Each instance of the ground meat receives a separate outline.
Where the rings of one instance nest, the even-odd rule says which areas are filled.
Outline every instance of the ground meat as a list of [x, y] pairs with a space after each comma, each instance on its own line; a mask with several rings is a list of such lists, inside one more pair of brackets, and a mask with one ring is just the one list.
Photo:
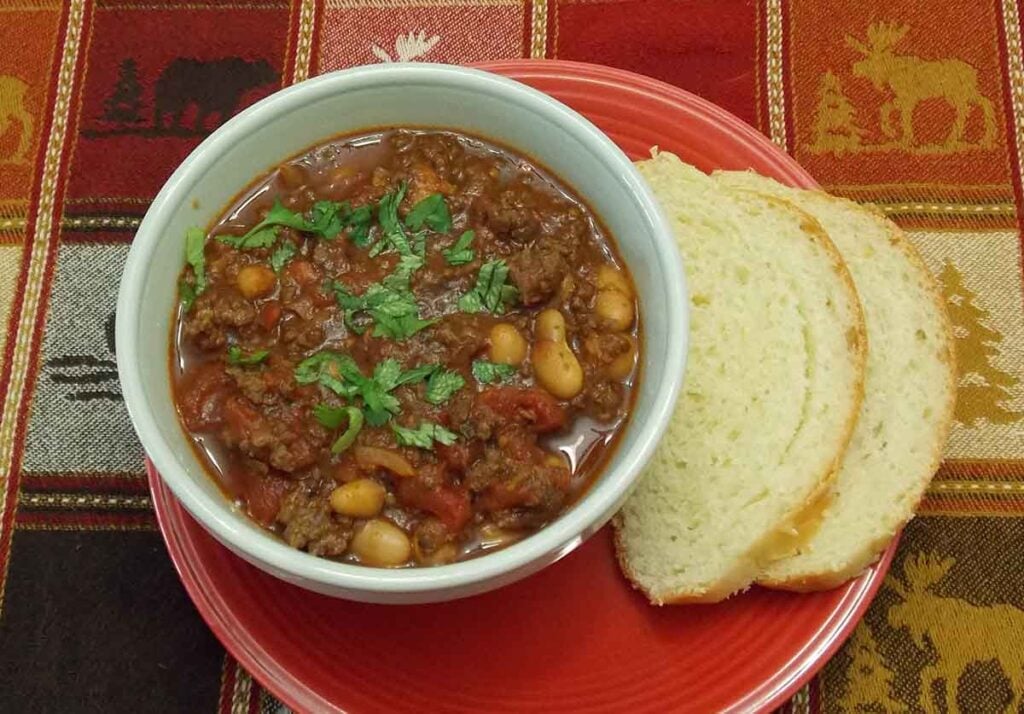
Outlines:
[[327, 276], [335, 277], [346, 271], [349, 266], [349, 260], [346, 253], [345, 239], [336, 239], [328, 241], [322, 240], [316, 242], [311, 255], [312, 261], [319, 266]]
[[183, 332], [185, 338], [192, 341], [201, 348], [208, 351], [223, 349], [227, 344], [227, 334], [232, 329], [237, 329], [250, 325], [255, 319], [257, 314], [253, 304], [232, 290], [223, 289], [208, 291], [200, 295], [196, 300], [191, 311], [186, 316]]
[[284, 498], [276, 520], [284, 526], [282, 536], [293, 547], [306, 550], [313, 555], [322, 556], [339, 556], [344, 554], [352, 534], [352, 520], [333, 513], [326, 496], [330, 489], [300, 483]]
[[491, 512], [501, 512], [513, 509], [520, 511], [528, 510], [534, 512], [533, 517], [545, 520], [559, 511], [564, 503], [569, 483], [569, 473], [566, 468], [547, 463], [538, 447], [535, 452], [539, 460], [510, 459], [505, 448], [487, 447], [483, 457], [474, 463], [467, 472], [464, 484], [477, 495], [475, 503], [478, 508]]
[[631, 349], [632, 345], [629, 337], [620, 333], [606, 333], [592, 332], [583, 341], [583, 356], [587, 361], [600, 366], [608, 365]]
[[584, 393], [587, 411], [596, 419], [603, 422], [610, 421], [619, 415], [625, 397], [625, 388], [621, 383], [603, 380], [597, 382]]
[[225, 400], [223, 408], [225, 425], [221, 430], [221, 437], [225, 444], [256, 460], [262, 461], [281, 471], [289, 473], [297, 472], [315, 463], [320, 449], [328, 442], [328, 432], [314, 421], [302, 419], [301, 410], [278, 411], [271, 413], [261, 412], [247, 399], [239, 395], [232, 395]]
[[326, 335], [322, 323], [314, 320], [306, 320], [294, 314], [286, 314], [281, 321], [280, 341], [297, 348], [301, 351], [306, 351], [317, 347], [323, 343]]
[[563, 279], [570, 269], [570, 265], [559, 249], [551, 241], [547, 241], [526, 248], [510, 258], [508, 262], [511, 279], [518, 289], [521, 302], [529, 307], [548, 302], [560, 288]]
[[492, 232], [498, 240], [524, 242], [537, 235], [540, 228], [540, 222], [534, 210], [525, 206], [515, 204], [507, 199], [507, 194], [503, 194], [501, 200], [497, 201], [481, 197], [474, 205], [475, 213], [479, 214], [481, 219]]
[[446, 526], [436, 518], [431, 517], [425, 519], [418, 524], [413, 534], [414, 546], [421, 554], [426, 555], [432, 554], [439, 548], [451, 540], [452, 535]]

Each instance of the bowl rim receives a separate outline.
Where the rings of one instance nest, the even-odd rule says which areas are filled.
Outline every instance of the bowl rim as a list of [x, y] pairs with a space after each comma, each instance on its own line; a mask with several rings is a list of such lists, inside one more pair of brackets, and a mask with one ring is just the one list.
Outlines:
[[[590, 121], [557, 100], [520, 82], [478, 69], [427, 63], [397, 63], [356, 67], [315, 77], [277, 92], [247, 108], [214, 131], [191, 152], [161, 188], [136, 232], [123, 270], [117, 302], [115, 337], [117, 366], [126, 407], [139, 440], [163, 479], [183, 505], [212, 535], [245, 558], [285, 579], [314, 582], [329, 588], [383, 594], [447, 592], [509, 575], [553, 553], [546, 565], [569, 553], [613, 513], [653, 454], [668, 425], [682, 385], [688, 347], [689, 319], [685, 273], [672, 230], [653, 194], [627, 156]], [[430, 568], [385, 569], [337, 562], [294, 549], [270, 534], [255, 534], [237, 522], [228, 498], [206, 492], [184, 472], [149, 408], [137, 350], [145, 273], [169, 219], [212, 166], [243, 137], [266, 122], [340, 91], [414, 81], [429, 83], [457, 83], [463, 90], [510, 99], [526, 110], [556, 122], [584, 142], [617, 177], [622, 189], [634, 197], [652, 229], [655, 251], [665, 278], [666, 309], [676, 315], [670, 323], [665, 360], [681, 368], [668, 371], [641, 424], [633, 415], [626, 429], [637, 429], [637, 437], [617, 472], [606, 471], [573, 506], [551, 523], [515, 544], [478, 558]]]

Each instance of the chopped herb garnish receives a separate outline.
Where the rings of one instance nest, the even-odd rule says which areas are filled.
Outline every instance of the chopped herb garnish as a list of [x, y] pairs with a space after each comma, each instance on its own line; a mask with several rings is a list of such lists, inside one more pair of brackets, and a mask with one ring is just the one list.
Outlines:
[[313, 355], [301, 361], [294, 370], [294, 379], [300, 384], [307, 384], [318, 383], [324, 386], [343, 397], [350, 398], [359, 392], [357, 385], [345, 383], [345, 371], [359, 373], [359, 369], [350, 356], [325, 350]]
[[364, 247], [368, 241], [370, 223], [372, 219], [372, 212], [368, 205], [353, 210], [348, 202], [318, 201], [309, 213], [308, 218], [283, 206], [278, 199], [275, 203], [264, 219], [242, 236], [220, 235], [215, 238], [237, 249], [269, 248], [276, 241], [279, 227], [284, 226], [300, 231], [313, 234], [329, 240], [338, 236], [342, 229], [347, 227], [351, 229], [350, 235], [354, 243]]
[[511, 378], [516, 373], [516, 369], [510, 365], [496, 363], [483, 360], [475, 360], [472, 364], [472, 372], [476, 380], [482, 384], [491, 384], [497, 382], [504, 382]]
[[270, 257], [270, 264], [275, 273], [279, 274], [284, 267], [297, 253], [298, 249], [295, 243], [289, 240], [284, 240], [274, 251]]
[[196, 297], [204, 291], [206, 287], [205, 262], [204, 248], [205, 244], [205, 233], [199, 227], [193, 227], [186, 230], [186, 238], [185, 255], [187, 264], [193, 268], [194, 282], [187, 282], [183, 276], [179, 283], [179, 290], [185, 312], [189, 311]]
[[372, 223], [373, 215], [371, 206], [367, 204], [354, 209], [345, 217], [344, 222], [345, 227], [349, 228], [349, 237], [356, 246], [363, 247], [369, 246], [370, 241], [370, 227]]
[[381, 238], [370, 251], [370, 256], [373, 257], [389, 249], [393, 249], [403, 256], [413, 255], [413, 250], [398, 215], [398, 208], [405, 195], [407, 188], [407, 183], [403, 181], [395, 192], [385, 195], [378, 204], [378, 218], [381, 228]]
[[256, 350], [250, 353], [246, 354], [237, 345], [232, 345], [228, 347], [227, 355], [228, 363], [234, 365], [252, 365], [257, 364], [265, 360], [269, 354], [269, 350]]
[[296, 381], [301, 384], [319, 383], [345, 398], [362, 397], [366, 421], [373, 426], [380, 426], [400, 411], [400, 402], [389, 392], [401, 383], [404, 376], [398, 362], [392, 359], [382, 361], [376, 367], [372, 377], [366, 377], [350, 356], [325, 350], [308, 357], [296, 366], [294, 374]]
[[396, 387], [406, 384], [412, 384], [428, 378], [439, 369], [439, 365], [433, 364], [429, 364], [419, 366], [403, 372], [396, 382]]
[[465, 385], [465, 379], [457, 371], [438, 369], [431, 374], [428, 380], [425, 395], [425, 400], [434, 405], [439, 405], [447, 401], [451, 396]]
[[487, 311], [496, 314], [503, 314], [507, 303], [514, 301], [518, 296], [518, 290], [513, 286], [505, 283], [510, 272], [504, 260], [493, 260], [481, 265], [475, 286], [458, 300], [458, 306], [461, 311], [471, 313]]
[[447, 445], [453, 444], [457, 439], [457, 434], [437, 424], [429, 422], [421, 422], [419, 426], [415, 428], [402, 427], [396, 424], [391, 425], [399, 445], [416, 447], [429, 450], [433, 449], [435, 442]]
[[333, 407], [323, 404], [318, 404], [314, 409], [314, 416], [324, 427], [332, 430], [338, 428], [347, 421], [348, 427], [334, 442], [331, 447], [331, 453], [336, 454], [340, 453], [352, 445], [361, 430], [364, 422], [363, 414], [358, 408], [349, 406]]
[[424, 320], [419, 317], [419, 307], [409, 285], [411, 273], [423, 265], [423, 260], [414, 254], [401, 257], [395, 270], [379, 283], [374, 283], [360, 296], [352, 295], [344, 285], [336, 281], [330, 284], [339, 305], [344, 311], [344, 320], [349, 329], [357, 334], [362, 334], [367, 326], [356, 319], [359, 313], [367, 313], [375, 324], [373, 336], [399, 340], [409, 337], [432, 324], [434, 320]]
[[419, 201], [405, 217], [405, 226], [414, 231], [419, 231], [425, 225], [435, 232], [440, 233], [446, 233], [451, 230], [452, 222], [449, 211], [443, 196], [439, 193], [434, 193]]
[[475, 257], [475, 251], [469, 248], [475, 236], [474, 230], [466, 230], [452, 246], [442, 251], [442, 255], [448, 264], [454, 266], [463, 265], [472, 262]]

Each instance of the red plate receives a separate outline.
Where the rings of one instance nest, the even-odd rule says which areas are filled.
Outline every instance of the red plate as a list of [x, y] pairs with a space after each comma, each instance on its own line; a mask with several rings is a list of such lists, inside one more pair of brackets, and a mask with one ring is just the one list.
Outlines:
[[[763, 711], [782, 704], [825, 662], [850, 633], [880, 585], [895, 549], [894, 543], [878, 565], [853, 582], [835, 591], [800, 596], [757, 589], [719, 605], [654, 608], [628, 586], [616, 567], [607, 528], [571, 555], [534, 576], [498, 591], [455, 602], [416, 606], [379, 606], [341, 601], [305, 591], [257, 570], [221, 546], [185, 512], [150, 465], [149, 477], [159, 523], [180, 576], [202, 616], [232, 655], [270, 691], [296, 711], [386, 711], [515, 712], [532, 711]], [[483, 66], [543, 90], [586, 115], [633, 157], [641, 157], [655, 144], [705, 169], [749, 167], [793, 185], [815, 186], [808, 174], [754, 130], [726, 112], [674, 87], [626, 72], [577, 63], [516, 61]]]

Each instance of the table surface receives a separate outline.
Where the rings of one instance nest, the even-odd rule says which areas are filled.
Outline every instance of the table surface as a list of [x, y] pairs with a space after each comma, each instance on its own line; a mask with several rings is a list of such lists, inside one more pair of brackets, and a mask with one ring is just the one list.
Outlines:
[[702, 95], [746, 120], [791, 154], [831, 192], [878, 206], [905, 229], [941, 282], [955, 327], [961, 381], [956, 417], [945, 460], [901, 543], [888, 581], [849, 642], [785, 709], [795, 711], [1017, 711], [1024, 693], [1024, 334], [1020, 229], [1024, 86], [1020, 9], [1013, 1], [934, 3], [900, 0], [823, 3], [812, 0], [561, 0], [315, 0], [223, 2], [5, 0], [0, 12], [0, 389], [0, 711], [274, 712], [281, 706], [226, 654], [198, 616], [178, 580], [156, 526], [144, 476], [143, 457], [120, 396], [113, 351], [114, 304], [118, 279], [134, 231], [155, 193], [179, 161], [223, 119], [278, 88], [339, 67], [383, 61], [414, 60], [459, 63], [508, 58], [559, 58], [607, 64], [652, 76]]

